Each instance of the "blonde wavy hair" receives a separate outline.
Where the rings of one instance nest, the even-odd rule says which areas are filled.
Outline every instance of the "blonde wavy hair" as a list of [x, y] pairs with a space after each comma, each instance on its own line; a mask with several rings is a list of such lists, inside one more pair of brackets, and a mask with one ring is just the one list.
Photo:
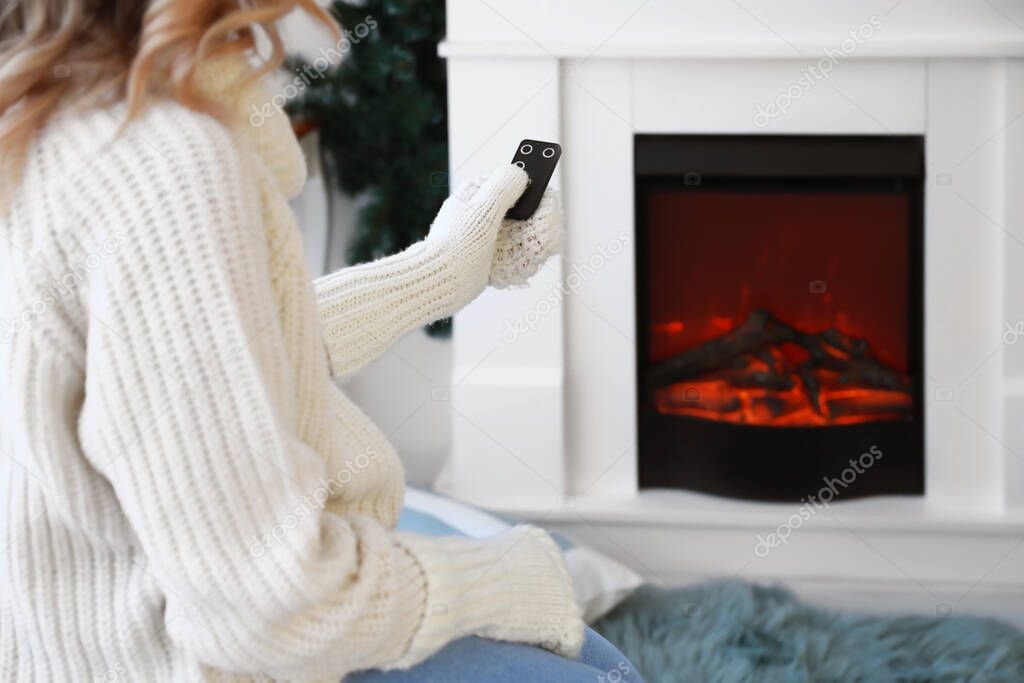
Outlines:
[[204, 60], [231, 53], [255, 53], [258, 34], [263, 34], [272, 51], [254, 66], [251, 78], [257, 78], [279, 66], [285, 54], [277, 22], [295, 9], [303, 10], [339, 35], [339, 29], [331, 17], [312, 0], [4, 0], [0, 12], [0, 183], [14, 182], [30, 141], [50, 117], [70, 98], [88, 96], [87, 102], [104, 103], [125, 99], [128, 104], [128, 121], [137, 116], [151, 98], [165, 95], [195, 109], [222, 118], [228, 114], [200, 94], [193, 81], [198, 65]]

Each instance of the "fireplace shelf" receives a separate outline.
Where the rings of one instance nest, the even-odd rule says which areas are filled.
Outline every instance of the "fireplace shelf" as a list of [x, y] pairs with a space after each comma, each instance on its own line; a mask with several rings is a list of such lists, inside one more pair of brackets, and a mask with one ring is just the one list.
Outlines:
[[[995, 616], [1024, 627], [1024, 615], [1008, 606], [1024, 604], [1024, 512], [978, 513], [953, 513], [914, 497], [884, 497], [835, 503], [804, 520], [797, 505], [740, 501], [684, 491], [646, 490], [634, 496], [618, 498], [586, 495], [574, 498], [552, 496], [542, 500], [464, 500], [514, 518], [536, 523], [596, 548], [630, 566], [654, 584], [679, 585], [710, 579], [735, 578], [762, 583], [783, 583], [808, 600], [831, 609], [845, 607], [862, 611], [895, 611], [925, 614], [969, 613]], [[785, 542], [771, 540], [790, 529]]]
[[[659, 43], [654, 41], [630, 43], [618, 42], [601, 50], [601, 58], [660, 59], [710, 58], [726, 60], [765, 59], [789, 60], [793, 58], [794, 49], [806, 54], [816, 54], [832, 37], [823, 33], [819, 35], [794, 36], [784, 43], [773, 36], [753, 36], [738, 42], [735, 36], [695, 36], [684, 41]], [[947, 35], [930, 39], [912, 38], [880, 39], [876, 44], [870, 45], [863, 57], [878, 58], [926, 58], [935, 56], [972, 58], [981, 57], [1024, 57], [1024, 40], [1014, 36], [990, 39], [973, 39]], [[569, 42], [551, 43], [543, 46], [527, 41], [494, 41], [446, 40], [440, 44], [439, 53], [446, 58], [502, 57], [507, 58], [545, 58], [553, 55], [566, 60], [587, 59], [593, 56], [594, 45], [589, 42]]]
[[[500, 514], [552, 523], [590, 523], [609, 526], [632, 525], [702, 529], [733, 528], [758, 533], [784, 522], [792, 514], [800, 509], [800, 504], [745, 501], [682, 490], [653, 490], [643, 491], [628, 497], [611, 497], [595, 495], [572, 496], [566, 495], [542, 499], [476, 500], [462, 496], [465, 502], [485, 507]], [[1024, 510], [985, 513], [974, 510], [956, 510], [935, 505], [918, 496], [886, 496], [837, 502], [821, 508], [805, 524], [823, 529], [892, 533], [932, 533], [940, 535], [967, 533], [998, 536], [1019, 541], [1024, 535]]]

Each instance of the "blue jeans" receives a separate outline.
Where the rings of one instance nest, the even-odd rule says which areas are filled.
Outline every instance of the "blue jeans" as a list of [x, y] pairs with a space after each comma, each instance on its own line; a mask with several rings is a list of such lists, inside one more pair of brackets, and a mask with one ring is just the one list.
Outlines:
[[530, 683], [540, 682], [571, 683], [643, 683], [640, 675], [626, 657], [597, 633], [588, 628], [582, 652], [576, 660], [569, 660], [537, 647], [470, 637], [454, 641], [424, 661], [405, 671], [367, 671], [354, 674], [345, 679], [344, 683]]

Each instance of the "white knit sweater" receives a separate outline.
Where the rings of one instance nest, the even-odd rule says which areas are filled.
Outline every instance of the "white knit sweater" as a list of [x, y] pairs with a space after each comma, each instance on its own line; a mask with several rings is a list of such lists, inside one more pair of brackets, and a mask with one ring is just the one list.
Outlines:
[[[344, 270], [312, 283], [304, 268], [300, 238], [286, 201], [305, 180], [301, 153], [282, 113], [260, 126], [227, 127], [172, 102], [153, 105], [118, 138], [124, 106], [61, 114], [35, 140], [14, 199], [0, 215], [0, 275], [14, 292], [0, 309], [0, 450], [15, 463], [8, 498], [0, 629], [0, 675], [7, 681], [337, 680], [352, 670], [412, 665], [463, 634], [530, 642], [570, 655], [580, 648], [583, 629], [560, 554], [546, 533], [523, 526], [490, 541], [424, 538], [392, 531], [404, 498], [401, 466], [385, 437], [333, 384], [329, 374], [345, 375], [373, 358], [400, 334], [466, 304], [492, 279], [506, 285], [547, 255], [552, 203], [530, 224], [502, 222], [501, 217], [526, 184], [524, 173], [511, 167], [449, 199], [425, 242], [383, 261]], [[236, 72], [219, 66], [204, 73], [204, 88], [245, 113], [262, 94], [230, 88]]]

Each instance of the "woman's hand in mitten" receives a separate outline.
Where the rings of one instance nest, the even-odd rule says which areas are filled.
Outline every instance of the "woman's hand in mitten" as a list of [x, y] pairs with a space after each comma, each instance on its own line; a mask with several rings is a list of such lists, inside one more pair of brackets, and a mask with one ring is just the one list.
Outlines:
[[488, 284], [495, 255], [495, 246], [506, 214], [522, 194], [528, 183], [528, 176], [522, 169], [511, 164], [497, 169], [482, 181], [470, 181], [463, 184], [445, 201], [435, 219], [425, 240], [426, 248], [444, 255], [442, 260], [448, 265], [456, 288], [453, 308], [458, 309], [478, 296]]
[[532, 216], [524, 220], [504, 220], [499, 231], [490, 274], [490, 285], [500, 288], [525, 284], [539, 269], [548, 258], [558, 252], [561, 246], [563, 219], [557, 191], [548, 188], [544, 194], [540, 204]]

